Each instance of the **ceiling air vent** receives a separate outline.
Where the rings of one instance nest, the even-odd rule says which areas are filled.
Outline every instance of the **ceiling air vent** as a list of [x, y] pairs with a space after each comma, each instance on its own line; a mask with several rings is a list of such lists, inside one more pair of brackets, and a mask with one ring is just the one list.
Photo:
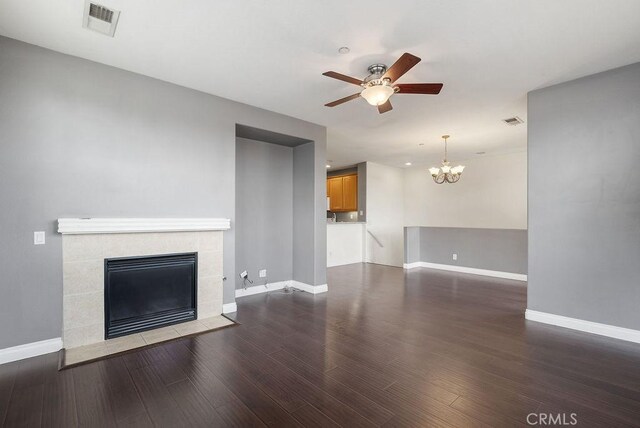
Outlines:
[[524, 123], [524, 121], [520, 118], [516, 116], [502, 120], [504, 122], [509, 125], [513, 126], [518, 125]]
[[109, 36], [113, 38], [114, 35], [120, 12], [92, 2], [88, 0], [85, 3], [83, 22], [83, 27]]

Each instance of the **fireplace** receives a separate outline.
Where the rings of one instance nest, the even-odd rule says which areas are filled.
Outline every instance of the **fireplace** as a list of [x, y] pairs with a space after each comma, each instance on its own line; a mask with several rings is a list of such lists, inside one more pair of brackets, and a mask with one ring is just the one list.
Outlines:
[[109, 258], [104, 261], [105, 338], [112, 338], [197, 319], [197, 252], [165, 255], [118, 258]]
[[[105, 302], [107, 286], [105, 260], [114, 261], [120, 260], [175, 255], [197, 255], [197, 266], [194, 258], [192, 267], [185, 272], [195, 272], [193, 288], [185, 287], [189, 291], [194, 290], [190, 304], [183, 303], [173, 308], [175, 317], [182, 311], [196, 311], [188, 314], [186, 319], [205, 319], [223, 313], [223, 231], [230, 229], [230, 220], [217, 218], [65, 218], [58, 220], [58, 230], [62, 235], [63, 313], [62, 333], [64, 348], [70, 349], [102, 342], [113, 345], [119, 341], [105, 339], [145, 329], [139, 325], [129, 330], [122, 326], [130, 316], [116, 312], [107, 314], [111, 305]], [[137, 314], [149, 330], [162, 323], [150, 315], [161, 311], [145, 310]], [[147, 304], [150, 296], [147, 289], [142, 300], [143, 305]], [[168, 322], [180, 322], [179, 317]], [[115, 327], [121, 327], [117, 333]]]

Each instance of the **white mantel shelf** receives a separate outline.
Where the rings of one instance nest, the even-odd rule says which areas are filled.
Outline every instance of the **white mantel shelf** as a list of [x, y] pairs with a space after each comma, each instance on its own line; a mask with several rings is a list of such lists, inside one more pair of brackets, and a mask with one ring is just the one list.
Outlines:
[[207, 231], [213, 231], [226, 230], [230, 229], [230, 219], [220, 218], [60, 218], [58, 221], [58, 233], [65, 234], [90, 234], [123, 233], [168, 232]]

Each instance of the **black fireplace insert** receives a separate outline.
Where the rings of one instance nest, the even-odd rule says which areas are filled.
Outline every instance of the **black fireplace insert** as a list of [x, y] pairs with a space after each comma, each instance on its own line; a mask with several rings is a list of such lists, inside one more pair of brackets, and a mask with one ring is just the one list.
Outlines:
[[178, 254], [105, 259], [105, 338], [107, 339], [197, 319], [196, 303], [197, 279], [197, 253]]

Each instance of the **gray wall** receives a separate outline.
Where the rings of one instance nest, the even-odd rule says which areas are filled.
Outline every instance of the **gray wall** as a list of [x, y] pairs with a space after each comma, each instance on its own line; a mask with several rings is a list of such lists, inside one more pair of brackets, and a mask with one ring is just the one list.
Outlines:
[[[293, 279], [308, 284], [314, 284], [315, 265], [313, 259], [307, 254], [308, 242], [315, 242], [315, 236], [313, 226], [315, 219], [309, 210], [313, 205], [313, 180], [314, 170], [313, 166], [314, 150], [313, 144], [309, 143], [293, 149], [293, 247]], [[324, 205], [326, 210], [326, 195]], [[325, 196], [326, 194], [326, 183], [325, 185]]]
[[367, 204], [366, 198], [367, 188], [367, 162], [362, 162], [357, 165], [358, 177], [358, 202], [359, 208], [358, 217], [358, 221], [362, 222], [366, 222], [367, 214], [366, 208]]
[[420, 248], [421, 246], [421, 227], [415, 226], [408, 227], [404, 227], [404, 263], [413, 263], [423, 261], [421, 258]]
[[[326, 128], [322, 128], [323, 133], [322, 138], [322, 144], [317, 140], [312, 144], [296, 147], [294, 150], [294, 190], [296, 185], [296, 151], [310, 145], [313, 147], [313, 162], [305, 162], [303, 166], [314, 170], [313, 179], [314, 183], [312, 204], [314, 208], [313, 210], [314, 222], [312, 226], [314, 233], [314, 238], [313, 243], [305, 242], [294, 242], [294, 252], [301, 251], [307, 251], [306, 257], [313, 259], [314, 269], [313, 282], [307, 282], [307, 284], [318, 285], [327, 285], [327, 254], [326, 247], [327, 243], [326, 200]], [[306, 201], [298, 201], [294, 200], [294, 217], [296, 213], [296, 205], [305, 204], [309, 203]], [[310, 255], [307, 250], [311, 244], [315, 251]], [[294, 224], [294, 238], [297, 231]], [[294, 270], [294, 279], [296, 279], [296, 273]]]
[[[61, 336], [62, 319], [62, 258], [61, 237], [56, 231], [56, 218], [101, 216], [122, 217], [223, 217], [232, 219], [232, 229], [224, 235], [224, 274], [235, 279], [235, 128], [237, 123], [314, 141], [307, 165], [314, 181], [304, 202], [312, 240], [301, 242], [299, 275], [314, 284], [326, 283], [326, 167], [326, 128], [306, 122], [114, 68], [54, 52], [0, 36], [0, 201], [0, 231], [2, 238], [0, 249], [0, 349], [12, 346]], [[234, 280], [227, 280], [224, 289], [224, 303], [234, 302]], [[45, 230], [47, 242], [45, 246], [32, 246], [34, 230]]]
[[358, 170], [357, 167], [349, 167], [351, 168], [346, 168], [337, 170], [327, 171], [327, 177], [333, 177], [341, 175], [352, 174], [357, 174]]
[[529, 266], [528, 307], [533, 310], [634, 329], [640, 328], [640, 192], [640, 63], [632, 65], [531, 92], [528, 96]]
[[[236, 273], [235, 278], [236, 288], [243, 288], [243, 282], [238, 273], [247, 270], [255, 285], [293, 279], [293, 273], [293, 148], [259, 141], [237, 138], [236, 143]], [[267, 278], [259, 278], [259, 269], [267, 269]]]
[[[521, 274], [527, 274], [527, 230], [511, 229], [452, 228], [427, 227], [405, 227], [405, 263], [409, 263], [421, 261], [426, 262]], [[452, 260], [453, 253], [457, 253], [457, 261]]]

